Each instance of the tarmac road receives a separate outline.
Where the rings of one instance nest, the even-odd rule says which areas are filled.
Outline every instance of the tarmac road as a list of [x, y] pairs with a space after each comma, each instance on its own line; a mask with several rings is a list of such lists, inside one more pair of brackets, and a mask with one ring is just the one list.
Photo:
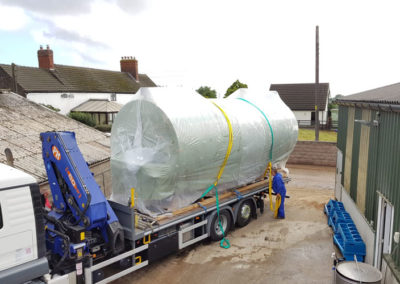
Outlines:
[[172, 255], [160, 261], [117, 280], [112, 283], [121, 284], [139, 283], [143, 284], [166, 283], [188, 283], [192, 284], [203, 283], [225, 283], [229, 284], [244, 283], [332, 283], [332, 260], [331, 255], [335, 250], [332, 240], [332, 232], [327, 223], [326, 217], [323, 212], [323, 206], [333, 196], [335, 168], [325, 167], [294, 165], [288, 165], [292, 180], [287, 187], [287, 193], [291, 198], [287, 199], [285, 205], [286, 213], [286, 219], [282, 220], [273, 219], [267, 199], [265, 213], [244, 228], [238, 228], [228, 234], [231, 245], [230, 249], [219, 248], [219, 244], [208, 241], [193, 246], [178, 254]]

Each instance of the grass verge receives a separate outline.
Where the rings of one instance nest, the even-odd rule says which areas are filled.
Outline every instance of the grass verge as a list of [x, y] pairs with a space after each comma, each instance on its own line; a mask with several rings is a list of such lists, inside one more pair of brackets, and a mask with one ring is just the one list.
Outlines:
[[[319, 141], [332, 142], [336, 142], [337, 140], [337, 132], [333, 130], [320, 130], [319, 133]], [[315, 139], [315, 130], [313, 129], [307, 129], [299, 128], [298, 140], [301, 141], [314, 141]]]

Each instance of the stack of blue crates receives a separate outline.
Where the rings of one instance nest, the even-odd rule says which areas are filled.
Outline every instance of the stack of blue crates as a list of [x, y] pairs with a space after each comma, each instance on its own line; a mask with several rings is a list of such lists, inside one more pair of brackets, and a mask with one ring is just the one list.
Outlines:
[[343, 208], [343, 211], [338, 210], [334, 211], [334, 212], [331, 218], [331, 226], [335, 234], [336, 233], [337, 233], [339, 228], [339, 224], [344, 223], [344, 224], [353, 223], [352, 219], [349, 213], [347, 213]]
[[334, 234], [333, 240], [340, 250], [344, 258], [349, 261], [353, 261], [355, 255], [358, 261], [363, 261], [366, 254], [366, 247], [351, 217], [344, 208], [343, 203], [334, 200], [330, 200], [325, 206], [324, 211], [327, 216], [328, 220], [328, 225], [332, 227]]
[[333, 221], [332, 218], [335, 212], [338, 211], [345, 212], [344, 206], [342, 202], [334, 201], [336, 200], [330, 200], [325, 206], [324, 211], [328, 218], [328, 225], [331, 226]]

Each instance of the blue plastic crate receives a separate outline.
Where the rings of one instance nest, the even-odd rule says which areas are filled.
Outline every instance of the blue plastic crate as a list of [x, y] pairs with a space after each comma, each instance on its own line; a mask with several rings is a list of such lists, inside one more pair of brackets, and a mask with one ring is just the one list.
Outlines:
[[366, 247], [355, 225], [354, 224], [350, 224], [340, 223], [338, 227], [338, 232], [343, 240], [343, 248], [344, 254], [350, 254], [365, 255], [366, 253]]
[[366, 247], [351, 217], [344, 208], [343, 203], [334, 200], [330, 200], [324, 207], [324, 212], [326, 213], [328, 220], [328, 225], [332, 227], [334, 233], [333, 240], [334, 244], [336, 244], [345, 259], [349, 261], [354, 261], [354, 255], [358, 261], [363, 262], [366, 254]]
[[344, 223], [352, 223], [352, 219], [350, 215], [350, 214], [345, 211], [334, 210], [332, 217], [333, 218], [333, 222], [338, 223], [339, 220], [347, 221]]
[[334, 232], [337, 232], [338, 226], [341, 223], [345, 223], [354, 224], [352, 219], [350, 215], [345, 211], [334, 211], [331, 222], [333, 224], [331, 225], [334, 229]]
[[334, 233], [333, 240], [334, 244], [336, 244], [342, 252], [343, 243], [343, 239], [340, 234], [336, 233], [335, 235]]
[[324, 209], [325, 214], [329, 217], [331, 217], [335, 211], [345, 211], [344, 206], [342, 202], [336, 201], [331, 199], [325, 206]]
[[338, 247], [346, 261], [354, 261], [354, 255], [356, 255], [357, 261], [363, 262], [364, 261], [365, 253], [357, 253], [346, 251], [345, 248], [344, 241], [341, 235], [342, 234], [336, 233], [333, 238], [334, 244]]
[[326, 214], [327, 218], [328, 225], [332, 227], [335, 227], [336, 224], [333, 224], [332, 219], [332, 217], [336, 211], [341, 211], [345, 212], [345, 210], [342, 202], [339, 202], [331, 199], [324, 207], [324, 213]]

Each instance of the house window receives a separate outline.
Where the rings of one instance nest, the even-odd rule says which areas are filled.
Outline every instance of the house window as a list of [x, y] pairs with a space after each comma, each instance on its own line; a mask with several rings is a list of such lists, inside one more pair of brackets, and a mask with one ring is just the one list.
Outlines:
[[110, 96], [110, 101], [116, 101], [117, 99], [116, 93], [111, 93]]
[[61, 93], [61, 98], [68, 98], [73, 99], [74, 97], [74, 95], [73, 94], [69, 94], [63, 93], [62, 95]]

